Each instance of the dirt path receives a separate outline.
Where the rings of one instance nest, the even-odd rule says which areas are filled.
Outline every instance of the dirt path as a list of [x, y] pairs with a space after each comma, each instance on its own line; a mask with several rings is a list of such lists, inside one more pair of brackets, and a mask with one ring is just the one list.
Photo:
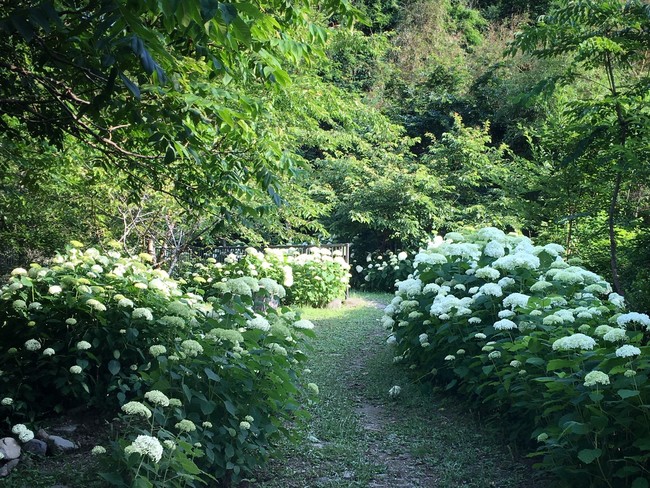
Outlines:
[[[538, 488], [551, 486], [532, 482], [531, 468], [495, 437], [494, 431], [484, 429], [450, 397], [433, 393], [431, 383], [416, 381], [404, 366], [392, 364], [393, 352], [386, 344], [387, 331], [379, 323], [385, 304], [370, 298], [352, 296], [339, 310], [306, 310], [304, 317], [315, 322], [317, 338], [311, 341], [309, 368], [311, 379], [320, 386], [320, 400], [310, 406], [311, 417], [298, 432], [301, 439], [297, 444], [286, 442], [275, 450], [268, 466], [246, 485], [258, 488], [457, 488]], [[391, 399], [387, 391], [396, 384], [402, 388], [401, 396]]]
[[[369, 397], [365, 382], [361, 381], [351, 381], [348, 386], [356, 393], [354, 398], [357, 405], [355, 411], [362, 427], [368, 434], [369, 440], [365, 454], [368, 458], [373, 459], [384, 467], [385, 472], [376, 475], [374, 479], [369, 482], [368, 488], [390, 488], [433, 487], [438, 486], [436, 478], [421, 459], [416, 458], [410, 454], [413, 449], [408, 440], [400, 439], [395, 427], [400, 419], [396, 415], [395, 411], [386, 409], [383, 403]], [[362, 378], [369, 375], [369, 359], [377, 354], [377, 345], [383, 347], [385, 334], [379, 328], [372, 332], [371, 339], [362, 350], [360, 355], [354, 357], [349, 366], [351, 371], [357, 376]], [[366, 302], [365, 306], [371, 306], [382, 309], [387, 305], [377, 302]]]

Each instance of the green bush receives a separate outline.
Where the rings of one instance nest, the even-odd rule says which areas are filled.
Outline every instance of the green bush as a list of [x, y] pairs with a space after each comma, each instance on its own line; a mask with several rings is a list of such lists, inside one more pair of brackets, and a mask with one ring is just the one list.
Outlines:
[[282, 297], [284, 303], [318, 307], [322, 307], [334, 300], [344, 298], [350, 280], [349, 266], [342, 257], [340, 251], [331, 252], [329, 249], [312, 247], [307, 254], [298, 253], [295, 249], [266, 249], [263, 253], [249, 246], [243, 256], [229, 255], [222, 264], [213, 259], [209, 259], [204, 262], [191, 263], [185, 266], [182, 275], [185, 282], [194, 289], [205, 289], [210, 294], [210, 288], [219, 288], [219, 283], [235, 277], [248, 276], [273, 279], [284, 286], [286, 296]]
[[404, 280], [414, 271], [413, 267], [412, 254], [405, 251], [395, 253], [389, 251], [385, 253], [376, 252], [367, 254], [364, 258], [354, 259], [352, 265], [352, 276], [351, 283], [354, 288], [370, 291], [378, 291], [393, 292], [396, 281]]
[[53, 411], [60, 412], [69, 407], [91, 404], [100, 407], [114, 407], [142, 388], [135, 376], [147, 366], [146, 351], [154, 343], [170, 341], [189, 330], [199, 311], [190, 306], [196, 299], [185, 294], [164, 271], [154, 269], [147, 263], [148, 255], [132, 258], [122, 257], [116, 250], [103, 254], [92, 248], [85, 251], [71, 246], [66, 253], [57, 255], [47, 268], [34, 264], [27, 270], [20, 268], [14, 270], [9, 281], [0, 291], [0, 371], [0, 392], [13, 399], [13, 419], [33, 418]]
[[624, 301], [601, 277], [562, 258], [563, 248], [556, 244], [535, 247], [528, 238], [507, 236], [495, 228], [485, 228], [472, 235], [448, 234], [445, 241], [419, 253], [414, 260], [417, 271], [413, 277], [398, 283], [396, 297], [386, 309], [384, 324], [393, 331], [387, 340], [397, 348], [396, 362], [407, 363], [449, 389], [454, 389], [507, 426], [509, 431], [520, 440], [538, 444], [534, 455], [541, 458], [540, 466], [555, 473], [569, 486], [645, 486], [650, 458], [650, 423], [647, 418], [650, 401], [648, 329], [650, 325], [648, 315], [625, 311]]
[[[273, 297], [268, 288], [279, 289], [278, 283], [260, 280], [267, 289], [259, 287], [256, 279], [245, 277], [222, 282], [224, 286], [208, 300], [218, 312], [207, 317], [189, 338], [176, 340], [170, 344], [153, 346], [150, 350], [151, 371], [141, 374], [142, 379], [151, 390], [138, 401], [123, 406], [123, 416], [131, 427], [113, 447], [113, 461], [119, 468], [103, 475], [116, 486], [130, 486], [128, 482], [139, 483], [143, 486], [197, 486], [212, 479], [238, 480], [267, 458], [271, 443], [281, 435], [288, 435], [287, 425], [306, 416], [302, 405], [317, 388], [314, 384], [303, 385], [301, 379], [305, 355], [299, 348], [300, 334], [309, 334], [313, 325], [286, 308], [267, 307], [264, 315], [260, 315], [258, 305]], [[147, 448], [153, 444], [157, 456], [152, 456]], [[170, 406], [165, 399], [174, 399]], [[149, 419], [147, 410], [154, 413]]]
[[[92, 405], [106, 409], [110, 415], [121, 408], [123, 421], [115, 424], [119, 435], [106, 457], [104, 478], [114, 486], [199, 486], [217, 480], [238, 480], [265, 460], [273, 441], [290, 434], [286, 426], [306, 416], [303, 406], [318, 389], [302, 380], [305, 355], [301, 348], [301, 335], [310, 335], [313, 325], [279, 303], [285, 289], [272, 279], [244, 276], [220, 281], [204, 292], [195, 279], [190, 287], [169, 278], [165, 272], [147, 265], [148, 255], [127, 259], [114, 250], [104, 254], [94, 249], [81, 250], [79, 245], [54, 258], [48, 269], [34, 264], [28, 271], [18, 267], [0, 293], [0, 319], [3, 340], [0, 346], [0, 410], [8, 425], [27, 418], [28, 422], [65, 409]], [[94, 452], [102, 455], [107, 449], [98, 445]]]

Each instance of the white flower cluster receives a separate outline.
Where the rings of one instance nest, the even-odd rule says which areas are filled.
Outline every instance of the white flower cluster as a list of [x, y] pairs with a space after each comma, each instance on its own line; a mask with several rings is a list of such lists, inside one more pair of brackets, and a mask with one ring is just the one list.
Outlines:
[[28, 442], [34, 438], [34, 434], [32, 430], [28, 429], [24, 424], [17, 424], [12, 427], [12, 433], [18, 436], [19, 441], [23, 443]]
[[592, 350], [596, 346], [596, 342], [593, 338], [581, 333], [577, 333], [570, 336], [561, 338], [555, 341], [552, 345], [553, 350], [561, 351], [584, 350]]
[[160, 442], [157, 438], [147, 435], [139, 435], [129, 446], [125, 447], [124, 452], [128, 455], [136, 453], [142, 456], [146, 456], [157, 463], [161, 460], [163, 453], [163, 448]]

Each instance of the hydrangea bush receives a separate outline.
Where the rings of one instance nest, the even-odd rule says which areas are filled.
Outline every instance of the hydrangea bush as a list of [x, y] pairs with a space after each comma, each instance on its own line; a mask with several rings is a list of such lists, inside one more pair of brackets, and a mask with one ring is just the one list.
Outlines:
[[23, 419], [30, 421], [66, 408], [93, 405], [116, 411], [120, 409], [126, 421], [111, 449], [98, 445], [93, 452], [109, 459], [104, 478], [116, 486], [199, 486], [217, 479], [237, 479], [264, 461], [273, 440], [288, 433], [286, 425], [304, 416], [303, 405], [318, 388], [303, 382], [303, 362], [307, 359], [301, 347], [301, 336], [310, 335], [313, 325], [279, 302], [285, 294], [284, 287], [272, 279], [244, 276], [217, 282], [208, 292], [170, 279], [164, 271], [151, 268], [146, 254], [132, 259], [112, 250], [104, 254], [95, 249], [83, 249], [79, 243], [57, 256], [47, 268], [37, 265], [16, 269], [0, 293], [0, 319], [3, 340], [0, 346], [0, 411], [10, 424]]
[[284, 303], [322, 307], [334, 300], [344, 298], [350, 280], [349, 266], [339, 251], [332, 252], [328, 249], [311, 247], [308, 254], [302, 254], [293, 249], [265, 249], [263, 253], [249, 246], [241, 258], [231, 253], [222, 264], [211, 258], [203, 262], [189, 263], [184, 266], [183, 278], [193, 289], [202, 290], [209, 295], [215, 292], [210, 289], [223, 289], [223, 283], [229, 280], [246, 276], [258, 278], [269, 278], [284, 286], [286, 296], [282, 297]]
[[3, 395], [13, 399], [12, 411], [15, 417], [33, 417], [53, 410], [59, 412], [67, 407], [93, 403], [97, 406], [110, 406], [124, 400], [138, 385], [134, 375], [148, 367], [145, 352], [153, 343], [169, 341], [189, 331], [201, 310], [201, 297], [185, 294], [164, 271], [154, 269], [147, 263], [148, 255], [132, 258], [123, 257], [116, 250], [104, 254], [93, 248], [83, 250], [78, 247], [70, 247], [67, 252], [56, 256], [47, 268], [33, 263], [29, 269], [19, 268], [13, 270], [9, 282], [0, 289], [0, 371], [0, 389]]
[[574, 486], [646, 486], [650, 456], [650, 396], [648, 344], [650, 320], [647, 315], [626, 311], [624, 300], [599, 276], [564, 258], [561, 245], [535, 246], [528, 238], [508, 236], [496, 228], [484, 228], [473, 234], [450, 233], [414, 257], [415, 272], [408, 279], [398, 282], [396, 296], [386, 309], [383, 322], [391, 332], [387, 342], [396, 348], [395, 362], [404, 363], [465, 396], [508, 426], [513, 436], [536, 444], [534, 455], [541, 458], [540, 465]]
[[389, 251], [385, 253], [369, 253], [365, 257], [353, 259], [352, 268], [352, 277], [351, 282], [353, 287], [369, 291], [376, 291], [393, 292], [396, 281], [404, 280], [413, 273], [413, 254], [406, 251], [402, 251], [395, 253]]
[[[114, 472], [106, 473], [104, 477], [118, 487], [129, 481], [150, 483], [154, 486], [184, 486], [190, 480], [206, 483], [213, 479], [238, 480], [266, 459], [272, 441], [282, 435], [288, 435], [286, 425], [306, 416], [302, 406], [317, 388], [312, 384], [303, 385], [301, 378], [306, 357], [300, 347], [300, 337], [305, 334], [310, 335], [314, 325], [286, 307], [268, 307], [262, 316], [256, 306], [255, 297], [273, 294], [259, 284], [272, 288], [266, 277], [254, 286], [252, 295], [242, 284], [245, 278], [251, 286], [254, 278], [244, 277], [223, 282], [225, 288], [208, 299], [216, 311], [210, 314], [190, 338], [178, 339], [167, 345], [159, 344], [151, 346], [148, 352], [153, 368], [141, 376], [151, 390], [141, 397], [122, 406], [122, 414], [133, 428], [114, 445], [113, 459], [120, 467], [119, 476]], [[137, 439], [146, 439], [146, 443], [140, 447]], [[153, 445], [156, 449], [153, 456], [148, 448]], [[282, 287], [273, 281], [275, 291]]]

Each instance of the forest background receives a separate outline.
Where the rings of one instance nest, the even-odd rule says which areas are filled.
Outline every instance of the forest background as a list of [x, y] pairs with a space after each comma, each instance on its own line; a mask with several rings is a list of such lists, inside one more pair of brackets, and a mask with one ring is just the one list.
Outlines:
[[[316, 2], [307, 19], [298, 7], [285, 9], [271, 22], [259, 12], [274, 10], [280, 2], [233, 2], [187, 2], [198, 9], [168, 22], [163, 9], [155, 20], [146, 2], [132, 2], [126, 11], [101, 10], [120, 2], [60, 2], [68, 30], [58, 29], [45, 2], [1, 2], [0, 79], [0, 257], [18, 262], [50, 256], [73, 238], [89, 244], [118, 240], [129, 253], [148, 251], [166, 268], [186, 248], [238, 243], [247, 245], [352, 242], [357, 257], [373, 251], [414, 249], [437, 233], [491, 225], [566, 246], [568, 255], [608, 278], [637, 311], [650, 309], [650, 132], [648, 68], [650, 17], [646, 2], [483, 0], [358, 0], [351, 2]], [[201, 44], [200, 21], [219, 12], [223, 28], [217, 56]]]

